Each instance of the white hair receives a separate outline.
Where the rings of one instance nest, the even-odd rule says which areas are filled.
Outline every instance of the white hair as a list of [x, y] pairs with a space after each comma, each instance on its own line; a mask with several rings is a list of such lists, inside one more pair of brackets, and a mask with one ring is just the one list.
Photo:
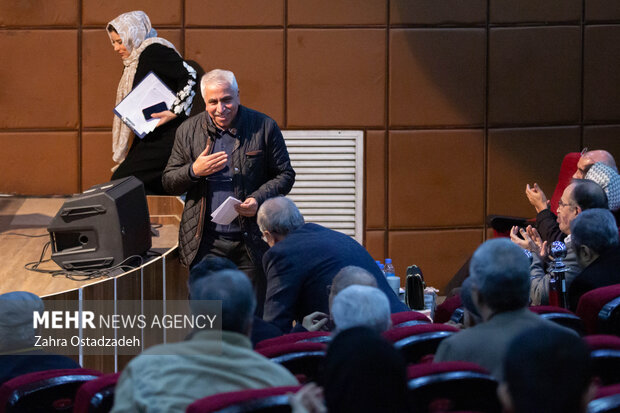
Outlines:
[[267, 231], [286, 236], [290, 232], [295, 230], [303, 226], [305, 222], [303, 216], [293, 201], [286, 197], [282, 196], [278, 196], [267, 200], [260, 206], [257, 215], [257, 223], [261, 231]]
[[219, 69], [214, 69], [204, 74], [201, 79], [201, 94], [206, 97], [205, 90], [208, 84], [213, 84], [230, 87], [236, 94], [239, 91], [237, 82], [234, 73], [231, 71]]
[[353, 285], [344, 289], [335, 296], [331, 310], [332, 317], [338, 331], [361, 326], [367, 327], [381, 333], [387, 330], [391, 327], [391, 315], [389, 302], [385, 294], [377, 288], [368, 286], [358, 285]]

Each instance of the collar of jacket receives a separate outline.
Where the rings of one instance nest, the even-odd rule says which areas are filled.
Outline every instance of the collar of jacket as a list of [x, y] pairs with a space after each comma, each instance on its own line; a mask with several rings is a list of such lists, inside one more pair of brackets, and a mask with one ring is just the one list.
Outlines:
[[[216, 139], [223, 131], [216, 126], [211, 118], [207, 113], [203, 121], [202, 125], [212, 139]], [[237, 114], [232, 123], [232, 127], [227, 129], [232, 136], [239, 137], [238, 132], [240, 121], [244, 107], [241, 105], [239, 105]]]

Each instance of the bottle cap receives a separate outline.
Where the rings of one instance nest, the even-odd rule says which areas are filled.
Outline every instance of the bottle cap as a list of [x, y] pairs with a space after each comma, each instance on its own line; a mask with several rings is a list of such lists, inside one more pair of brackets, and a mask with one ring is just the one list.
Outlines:
[[392, 263], [392, 259], [390, 258], [386, 258], [385, 261], [386, 264], [391, 263]]

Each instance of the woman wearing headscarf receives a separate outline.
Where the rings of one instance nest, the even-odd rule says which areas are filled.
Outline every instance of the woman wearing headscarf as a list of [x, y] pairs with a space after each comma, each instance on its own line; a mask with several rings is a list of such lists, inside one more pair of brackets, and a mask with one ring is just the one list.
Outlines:
[[113, 159], [117, 164], [113, 169], [112, 179], [118, 179], [133, 175], [144, 183], [147, 194], [166, 194], [161, 182], [161, 177], [171, 152], [177, 128], [190, 113], [195, 92], [196, 78], [196, 71], [184, 61], [171, 42], [157, 36], [157, 32], [152, 27], [148, 17], [143, 11], [132, 11], [121, 15], [108, 23], [107, 30], [114, 49], [120, 56], [123, 62], [124, 70], [117, 89], [116, 104], [120, 103], [127, 95], [137, 85], [152, 71], [177, 95], [170, 109], [152, 114], [152, 118], [160, 118], [156, 128], [141, 139], [135, 139], [130, 128], [116, 115], [113, 121]]

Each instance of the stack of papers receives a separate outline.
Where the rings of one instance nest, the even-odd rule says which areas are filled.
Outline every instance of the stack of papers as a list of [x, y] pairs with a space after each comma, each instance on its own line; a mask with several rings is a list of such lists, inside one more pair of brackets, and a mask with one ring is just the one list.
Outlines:
[[114, 109], [114, 113], [140, 138], [153, 131], [159, 122], [159, 118], [147, 118], [149, 112], [148, 108], [159, 104], [155, 113], [170, 109], [176, 98], [175, 94], [151, 71]]
[[231, 196], [229, 196], [211, 215], [212, 219], [211, 221], [217, 224], [224, 225], [229, 225], [238, 215], [234, 207], [237, 205], [241, 204], [241, 201]]

